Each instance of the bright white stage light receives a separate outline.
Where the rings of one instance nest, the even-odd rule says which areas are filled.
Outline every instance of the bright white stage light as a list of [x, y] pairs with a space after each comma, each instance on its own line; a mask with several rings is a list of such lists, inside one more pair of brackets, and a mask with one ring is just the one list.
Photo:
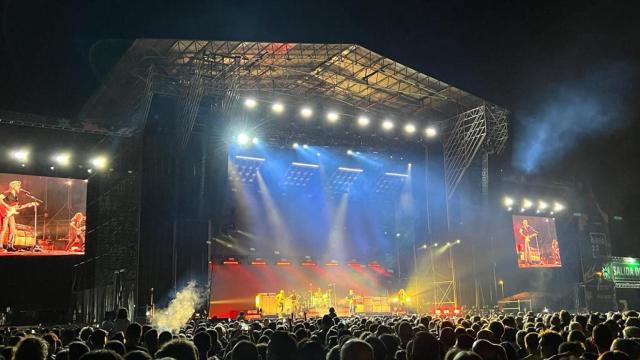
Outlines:
[[523, 199], [522, 206], [523, 208], [528, 209], [532, 207], [533, 206], [533, 202], [527, 199]]
[[309, 118], [313, 115], [313, 110], [309, 107], [303, 107], [300, 111], [300, 115], [304, 118], [308, 119]]
[[539, 201], [538, 204], [538, 210], [543, 211], [547, 209], [548, 208], [548, 204], [547, 203], [543, 201]]
[[10, 157], [17, 161], [21, 162], [23, 163], [28, 161], [29, 159], [29, 150], [25, 149], [18, 149], [10, 152]]
[[257, 137], [253, 137], [252, 142], [254, 145], [260, 144], [259, 143], [259, 139]]
[[337, 122], [339, 118], [339, 114], [336, 112], [335, 112], [332, 111], [327, 113], [327, 120], [332, 123], [333, 123]]
[[307, 149], [310, 147], [306, 144], [304, 144], [303, 147], [303, 149]]
[[431, 126], [430, 126], [425, 129], [425, 134], [427, 138], [432, 138], [436, 136], [437, 136], [437, 131], [435, 127]]
[[60, 153], [55, 155], [54, 155], [52, 159], [57, 164], [63, 166], [68, 166], [70, 162], [71, 157], [70, 153]]
[[105, 169], [107, 165], [107, 158], [104, 156], [97, 156], [90, 160], [91, 165], [96, 169], [101, 170], [101, 169]]
[[416, 129], [415, 125], [411, 124], [413, 123], [409, 123], [404, 126], [404, 130], [407, 134], [411, 134], [415, 133]]
[[514, 200], [512, 198], [508, 197], [504, 197], [503, 202], [503, 203], [505, 207], [510, 207], [514, 205]]
[[367, 127], [370, 123], [370, 121], [368, 117], [364, 116], [359, 116], [357, 120], [358, 125], [361, 127]]
[[349, 155], [353, 155], [355, 153], [350, 149], [348, 150], [347, 151], [348, 156]]
[[284, 106], [282, 103], [278, 102], [277, 102], [272, 105], [272, 111], [276, 113], [282, 113], [284, 110]]
[[243, 145], [247, 145], [250, 140], [249, 136], [247, 134], [243, 133], [242, 133], [237, 136], [237, 140], [238, 144]]
[[249, 108], [251, 109], [256, 107], [257, 106], [257, 102], [255, 99], [251, 98], [246, 98], [244, 102], [245, 107]]
[[384, 120], [382, 124], [382, 126], [383, 130], [388, 131], [392, 130], [394, 127], [394, 123], [392, 121], [388, 120]]
[[292, 147], [295, 149], [298, 149], [299, 148], [299, 144], [296, 142], [297, 143], [293, 143]]
[[553, 211], [555, 212], [559, 212], [563, 210], [564, 210], [564, 205], [561, 204], [557, 202], [554, 202]]

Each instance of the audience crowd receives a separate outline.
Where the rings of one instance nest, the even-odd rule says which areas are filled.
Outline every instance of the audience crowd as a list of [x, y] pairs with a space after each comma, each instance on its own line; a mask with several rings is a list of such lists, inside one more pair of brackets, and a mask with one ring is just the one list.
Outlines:
[[119, 309], [116, 321], [104, 321], [100, 326], [45, 328], [8, 328], [3, 330], [0, 348], [0, 360], [134, 360], [157, 359], [194, 360], [388, 360], [579, 360], [640, 360], [640, 319], [636, 311], [582, 314], [571, 314], [566, 311], [538, 314], [529, 313], [480, 315], [464, 314], [459, 317], [403, 316], [355, 317], [339, 318], [331, 308], [329, 314], [317, 319], [254, 320], [216, 321], [192, 320], [178, 331], [171, 332], [128, 321], [126, 309]]

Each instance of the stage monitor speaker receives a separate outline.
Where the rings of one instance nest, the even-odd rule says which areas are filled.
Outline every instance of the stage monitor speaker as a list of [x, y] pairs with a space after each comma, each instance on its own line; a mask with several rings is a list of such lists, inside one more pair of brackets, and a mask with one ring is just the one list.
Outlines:
[[14, 241], [14, 246], [19, 247], [32, 247], [36, 245], [36, 241], [34, 236], [30, 235], [28, 235], [20, 234], [19, 230], [18, 233]]
[[256, 297], [256, 307], [262, 309], [262, 316], [270, 316], [277, 315], [278, 313], [276, 298], [276, 293], [259, 293]]

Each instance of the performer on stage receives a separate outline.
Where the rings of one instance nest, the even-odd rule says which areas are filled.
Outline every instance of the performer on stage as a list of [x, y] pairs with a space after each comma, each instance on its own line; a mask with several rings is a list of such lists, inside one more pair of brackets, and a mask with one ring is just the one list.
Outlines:
[[560, 256], [560, 251], [558, 241], [555, 239], [553, 239], [551, 243], [552, 254], [552, 258], [553, 264], [558, 265], [561, 263]]
[[349, 316], [354, 316], [356, 312], [356, 301], [354, 291], [353, 289], [350, 289], [348, 294], [346, 298], [348, 303], [349, 309]]
[[275, 298], [277, 304], [278, 314], [279, 318], [284, 316], [284, 311], [286, 299], [286, 295], [284, 291], [284, 290], [281, 289], [278, 293]]
[[[527, 219], [523, 219], [520, 226], [518, 230], [520, 235], [523, 237], [524, 243], [524, 247], [523, 251], [524, 251], [525, 262], [531, 266], [531, 246], [530, 241], [533, 239], [537, 240], [538, 231], [529, 224]], [[536, 248], [539, 253], [539, 248], [536, 242]]]
[[68, 236], [69, 240], [68, 244], [66, 248], [67, 251], [73, 251], [74, 249], [78, 251], [84, 251], [85, 241], [85, 231], [86, 227], [85, 223], [86, 219], [84, 215], [80, 212], [77, 212], [72, 218], [70, 222]]
[[[22, 207], [18, 206], [19, 202], [19, 194], [21, 190], [21, 181], [16, 180], [9, 182], [9, 188], [6, 192], [0, 193], [0, 219], [2, 226], [0, 233], [0, 252], [6, 252], [3, 245], [8, 232], [8, 242], [7, 249], [10, 251], [15, 251], [14, 245], [15, 237], [17, 233], [16, 224], [14, 217], [19, 209]], [[28, 206], [28, 204], [23, 207]]]

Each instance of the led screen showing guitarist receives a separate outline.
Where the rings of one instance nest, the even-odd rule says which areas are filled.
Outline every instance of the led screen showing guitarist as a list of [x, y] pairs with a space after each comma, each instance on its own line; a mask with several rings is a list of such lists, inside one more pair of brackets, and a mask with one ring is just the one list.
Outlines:
[[561, 267], [560, 246], [557, 237], [554, 218], [534, 216], [523, 216], [513, 215], [513, 229], [516, 242], [516, 248], [518, 264], [518, 268], [547, 267]]
[[[37, 206], [39, 203], [33, 202], [20, 205], [19, 202], [19, 195], [22, 189], [22, 185], [20, 181], [14, 180], [9, 183], [9, 190], [0, 193], [0, 218], [2, 221], [2, 227], [0, 233], [0, 238], [2, 241], [2, 247], [0, 251], [4, 252], [8, 250], [11, 251], [15, 251], [14, 242], [17, 232], [16, 228], [15, 215], [19, 214], [19, 210], [29, 207]], [[8, 242], [5, 249], [4, 239], [8, 234]]]
[[0, 173], [0, 257], [41, 256], [83, 255], [85, 251], [87, 179], [79, 179], [39, 176], [20, 174]]

